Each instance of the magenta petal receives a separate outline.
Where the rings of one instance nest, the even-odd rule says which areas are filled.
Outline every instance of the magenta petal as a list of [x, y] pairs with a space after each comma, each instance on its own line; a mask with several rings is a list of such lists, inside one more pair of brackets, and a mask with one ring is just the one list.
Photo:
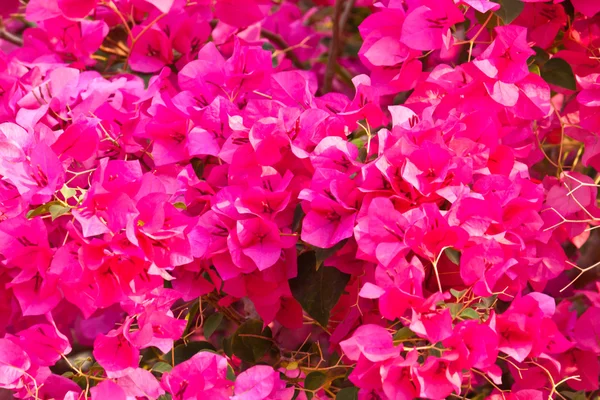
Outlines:
[[6, 339], [0, 339], [0, 386], [10, 388], [17, 384], [18, 380], [25, 375], [26, 371], [30, 368], [30, 360], [26, 353], [17, 345]]

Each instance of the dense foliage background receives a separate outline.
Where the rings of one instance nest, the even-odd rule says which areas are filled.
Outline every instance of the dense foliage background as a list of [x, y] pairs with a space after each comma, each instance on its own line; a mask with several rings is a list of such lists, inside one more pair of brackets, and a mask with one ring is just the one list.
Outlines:
[[598, 195], [600, 160], [600, 2], [596, 0], [93, 0], [1, 0], [0, 37], [0, 399], [184, 400], [405, 399], [584, 400], [598, 397], [600, 369], [600, 249]]

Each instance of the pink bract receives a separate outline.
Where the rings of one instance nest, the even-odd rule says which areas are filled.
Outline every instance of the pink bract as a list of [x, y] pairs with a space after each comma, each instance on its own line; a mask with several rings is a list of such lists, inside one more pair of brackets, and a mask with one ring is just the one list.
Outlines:
[[600, 390], [600, 285], [598, 278], [600, 153], [600, 2], [594, 0], [311, 0], [2, 0], [0, 12], [0, 399], [187, 400], [431, 399], [462, 398], [501, 400], [588, 399]]

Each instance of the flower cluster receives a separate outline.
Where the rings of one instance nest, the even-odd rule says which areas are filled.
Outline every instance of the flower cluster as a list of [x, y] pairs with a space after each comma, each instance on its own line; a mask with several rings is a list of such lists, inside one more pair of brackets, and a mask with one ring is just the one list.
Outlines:
[[188, 399], [258, 400], [468, 398], [510, 399], [581, 398], [600, 389], [600, 284], [596, 281], [600, 174], [600, 5], [597, 1], [369, 0], [30, 0], [26, 5], [7, 0], [0, 8], [0, 398], [73, 400]]

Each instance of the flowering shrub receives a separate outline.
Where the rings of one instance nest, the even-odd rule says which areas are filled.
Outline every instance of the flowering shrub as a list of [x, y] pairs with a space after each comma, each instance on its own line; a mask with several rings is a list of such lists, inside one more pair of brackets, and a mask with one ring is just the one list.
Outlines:
[[600, 284], [597, 280], [600, 164], [600, 2], [593, 0], [357, 0], [28, 0], [2, 0], [0, 7], [0, 386], [0, 399], [187, 399], [246, 400], [471, 398], [501, 400], [586, 399], [598, 394], [600, 370]]

